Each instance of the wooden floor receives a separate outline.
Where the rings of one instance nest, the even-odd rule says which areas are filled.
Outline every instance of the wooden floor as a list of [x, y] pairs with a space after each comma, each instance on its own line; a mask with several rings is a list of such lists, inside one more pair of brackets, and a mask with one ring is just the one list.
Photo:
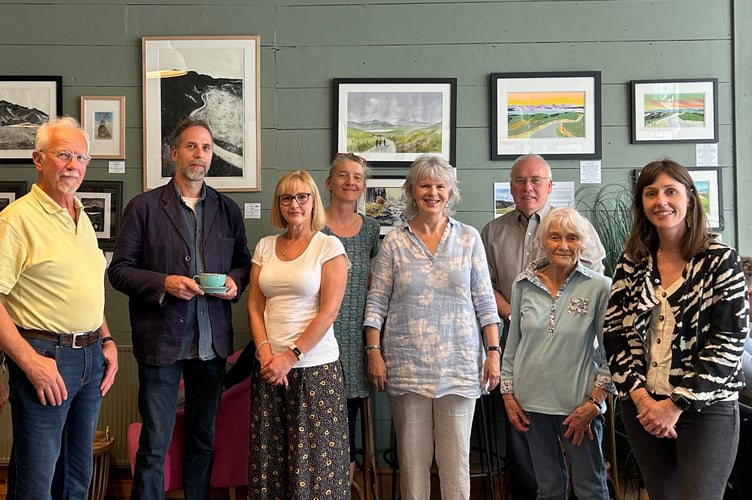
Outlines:
[[[111, 471], [107, 492], [105, 499], [110, 500], [120, 500], [129, 499], [132, 479], [129, 468], [116, 468]], [[622, 500], [649, 500], [646, 494], [640, 495], [640, 491], [636, 480], [622, 480], [620, 487], [622, 495]], [[379, 486], [381, 494], [381, 500], [392, 500], [391, 491], [391, 474], [389, 470], [379, 470]], [[483, 493], [482, 485], [479, 480], [473, 480], [472, 485], [471, 500], [483, 500], [491, 498], [490, 492]], [[233, 495], [229, 490], [213, 490], [211, 500], [243, 500]], [[0, 467], [0, 500], [5, 500], [7, 488], [7, 469]], [[170, 492], [165, 495], [165, 499], [183, 499], [181, 492]], [[440, 499], [438, 482], [432, 485], [432, 499]], [[497, 488], [496, 498], [502, 500], [500, 494]], [[352, 500], [359, 500], [355, 494]]]

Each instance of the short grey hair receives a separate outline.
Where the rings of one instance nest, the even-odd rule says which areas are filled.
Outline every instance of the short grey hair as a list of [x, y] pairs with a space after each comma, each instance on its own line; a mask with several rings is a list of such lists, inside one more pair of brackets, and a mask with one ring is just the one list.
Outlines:
[[589, 227], [588, 223], [582, 215], [574, 208], [567, 207], [565, 208], [553, 208], [543, 219], [540, 223], [535, 238], [542, 247], [543, 240], [548, 234], [552, 225], [558, 223], [559, 228], [566, 233], [576, 234], [579, 238], [583, 248], [587, 248], [592, 242], [589, 235]]
[[541, 155], [532, 153], [520, 156], [516, 158], [511, 167], [510, 174], [510, 180], [516, 167], [521, 163], [525, 161], [532, 160], [537, 160], [541, 162], [546, 168], [548, 177], [552, 177], [552, 173], [550, 165]]
[[35, 139], [35, 149], [39, 151], [45, 150], [48, 147], [52, 133], [55, 129], [64, 128], [74, 129], [80, 132], [85, 138], [88, 152], [90, 146], [90, 142], [88, 134], [81, 126], [79, 122], [74, 118], [66, 115], [65, 117], [53, 118], [38, 127]]
[[414, 199], [413, 194], [413, 190], [420, 181], [427, 178], [439, 180], [449, 187], [449, 195], [447, 204], [444, 210], [444, 215], [449, 216], [454, 213], [453, 207], [461, 201], [459, 188], [454, 173], [454, 169], [450, 163], [438, 156], [432, 155], [421, 155], [415, 159], [411, 166], [404, 183], [403, 188], [406, 200], [406, 213], [409, 219], [417, 216], [417, 204]]

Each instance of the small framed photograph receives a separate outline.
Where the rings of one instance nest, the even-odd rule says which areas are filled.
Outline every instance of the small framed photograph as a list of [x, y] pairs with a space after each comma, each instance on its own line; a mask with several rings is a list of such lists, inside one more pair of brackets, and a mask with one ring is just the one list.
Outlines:
[[0, 212], [11, 203], [19, 198], [27, 192], [27, 183], [24, 181], [0, 181]]
[[3, 118], [0, 122], [0, 163], [32, 163], [32, 155], [36, 133], [39, 126], [51, 119], [62, 115], [62, 76], [0, 76], [0, 114]]
[[555, 159], [601, 159], [601, 73], [597, 71], [588, 72], [518, 73], [494, 73], [490, 74], [491, 108], [491, 160], [514, 159], [522, 155], [532, 153]]
[[372, 167], [406, 167], [421, 154], [436, 154], [455, 166], [457, 78], [338, 78], [333, 80], [333, 154], [351, 152], [366, 158]]
[[709, 228], [714, 231], [724, 231], [724, 223], [722, 211], [722, 193], [721, 170], [719, 167], [689, 167], [688, 170], [694, 182], [696, 188], [701, 199], [708, 222]]
[[202, 119], [210, 125], [214, 141], [214, 153], [206, 181], [220, 191], [260, 191], [260, 37], [255, 35], [243, 36], [142, 37], [144, 128], [144, 190], [152, 189], [168, 182], [176, 170], [170, 155], [172, 135], [178, 124], [188, 118]]
[[665, 143], [669, 142], [690, 143], [718, 143], [717, 78], [701, 79], [659, 80], [635, 80], [631, 82], [632, 106], [632, 143]]
[[406, 213], [406, 200], [403, 190], [405, 177], [387, 177], [376, 176], [367, 179], [365, 191], [358, 204], [358, 212], [374, 219], [380, 223], [380, 235], [385, 235], [390, 231], [402, 226], [407, 222]]
[[91, 222], [97, 236], [100, 246], [104, 250], [113, 250], [119, 228], [122, 203], [122, 193], [123, 185], [122, 181], [83, 181], [76, 194], [80, 200]]
[[90, 153], [92, 158], [107, 159], [125, 159], [125, 96], [81, 96], [81, 124], [88, 134], [90, 141]]

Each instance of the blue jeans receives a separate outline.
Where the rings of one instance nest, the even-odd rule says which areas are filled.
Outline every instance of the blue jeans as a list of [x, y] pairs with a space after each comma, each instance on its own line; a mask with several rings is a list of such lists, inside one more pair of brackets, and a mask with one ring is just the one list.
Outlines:
[[221, 396], [226, 360], [217, 356], [211, 360], [182, 360], [166, 366], [154, 366], [138, 362], [139, 385], [138, 402], [142, 425], [134, 469], [134, 477], [131, 498], [149, 500], [164, 497], [164, 461], [171, 441], [176, 415], [176, 405], [180, 380], [182, 375], [185, 390], [183, 484], [185, 498], [189, 500], [209, 498], [215, 430], [215, 421]]
[[679, 499], [712, 500], [723, 498], [725, 487], [735, 460], [739, 436], [739, 409], [737, 401], [718, 402], [706, 407], [700, 412], [689, 410], [682, 413], [675, 426], [678, 439], [657, 438], [646, 431], [636, 418], [636, 407], [630, 399], [620, 401], [625, 429], [639, 466], [647, 490], [651, 500], [675, 500]]
[[79, 348], [60, 346], [55, 342], [36, 339], [26, 339], [36, 352], [56, 361], [58, 370], [66, 385], [68, 397], [61, 406], [40, 405], [36, 390], [23, 372], [12, 360], [8, 361], [11, 413], [13, 430], [13, 444], [9, 463], [7, 499], [21, 500], [34, 499], [85, 499], [91, 478], [93, 464], [92, 447], [98, 419], [101, 400], [100, 385], [103, 377], [105, 363], [99, 341], [87, 347]]
[[571, 439], [563, 437], [566, 428], [562, 423], [567, 415], [553, 415], [531, 412], [526, 412], [531, 422], [528, 437], [532, 461], [538, 486], [537, 500], [567, 500], [568, 475], [566, 462], [562, 452], [563, 448], [571, 465], [574, 491], [576, 498], [586, 500], [610, 500], [607, 485], [607, 476], [601, 447], [604, 417], [599, 415], [590, 424], [595, 439], [591, 440], [586, 436], [580, 446], [573, 446]]

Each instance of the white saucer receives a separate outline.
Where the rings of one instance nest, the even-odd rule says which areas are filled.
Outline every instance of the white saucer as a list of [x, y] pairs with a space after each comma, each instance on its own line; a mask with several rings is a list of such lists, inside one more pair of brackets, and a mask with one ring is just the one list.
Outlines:
[[227, 292], [231, 288], [227, 287], [206, 287], [200, 286], [201, 290], [206, 293], [215, 294], [222, 294]]

